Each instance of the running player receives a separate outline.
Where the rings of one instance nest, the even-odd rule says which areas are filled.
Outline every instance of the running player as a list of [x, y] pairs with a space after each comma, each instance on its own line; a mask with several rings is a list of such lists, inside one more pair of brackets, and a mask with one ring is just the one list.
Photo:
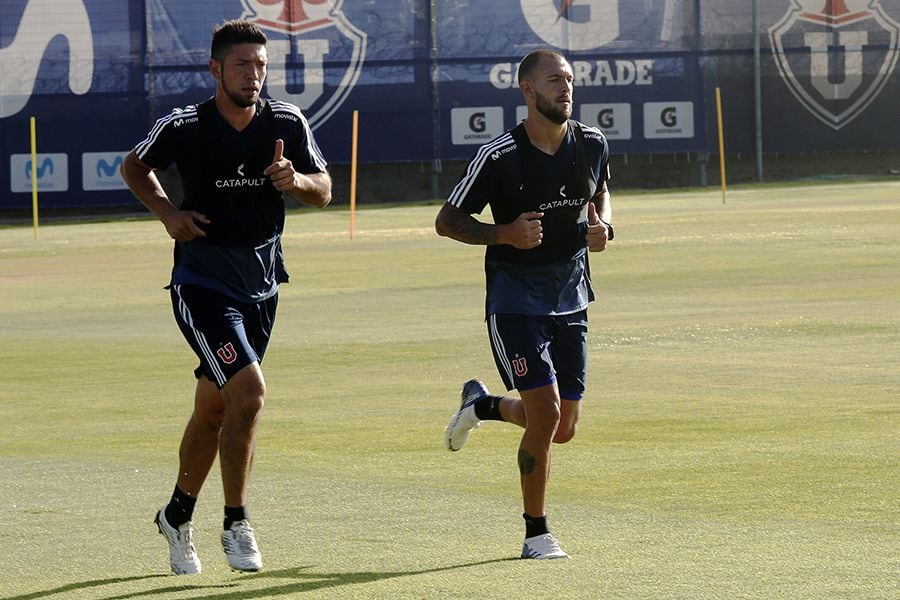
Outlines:
[[[266, 36], [256, 25], [245, 21], [228, 21], [213, 31], [209, 69], [217, 83], [215, 95], [205, 102], [176, 109], [158, 121], [145, 139], [124, 160], [121, 174], [136, 197], [157, 216], [175, 242], [174, 265], [169, 288], [176, 321], [199, 360], [193, 411], [181, 440], [177, 480], [171, 499], [156, 515], [156, 523], [169, 544], [171, 569], [179, 575], [202, 571], [193, 541], [192, 516], [196, 500], [218, 453], [224, 491], [224, 524], [221, 539], [230, 567], [240, 571], [258, 571], [263, 565], [247, 509], [248, 485], [254, 453], [256, 428], [267, 394], [261, 366], [275, 318], [279, 284], [288, 280], [283, 260], [281, 237], [285, 220], [283, 192], [316, 208], [326, 206], [331, 200], [331, 182], [324, 159], [300, 110], [292, 104], [259, 97], [266, 75]], [[184, 187], [184, 200], [178, 209], [168, 198], [154, 171], [175, 163]]]
[[[572, 120], [573, 71], [565, 58], [553, 50], [538, 50], [527, 55], [520, 63], [517, 78], [527, 106], [527, 118], [520, 125], [480, 147], [435, 220], [437, 233], [465, 243], [485, 245], [486, 317], [491, 348], [499, 374], [508, 391], [516, 388], [520, 398], [492, 395], [481, 381], [471, 380], [462, 385], [462, 404], [444, 431], [447, 449], [458, 452], [482, 420], [506, 421], [524, 428], [518, 454], [526, 533], [521, 558], [547, 559], [568, 557], [548, 529], [545, 504], [552, 444], [572, 440], [581, 411], [586, 369], [587, 305], [594, 299], [586, 250], [602, 251], [613, 237], [608, 181], [608, 145], [601, 131]], [[472, 216], [489, 205], [495, 224], [481, 222]]]

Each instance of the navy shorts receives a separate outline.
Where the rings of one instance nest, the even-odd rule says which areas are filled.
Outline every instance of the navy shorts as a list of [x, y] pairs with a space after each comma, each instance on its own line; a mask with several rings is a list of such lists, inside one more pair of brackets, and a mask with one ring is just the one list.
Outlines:
[[508, 390], [516, 389], [522, 392], [557, 382], [561, 399], [582, 400], [585, 389], [587, 354], [587, 311], [583, 310], [573, 314], [554, 316], [537, 316], [506, 314], [493, 314], [488, 317], [488, 328], [492, 352], [500, 375]]
[[184, 336], [201, 361], [194, 373], [197, 378], [204, 375], [221, 389], [230, 378], [247, 365], [256, 362], [262, 363], [274, 323], [277, 304], [277, 295], [258, 303], [242, 303], [211, 289], [193, 285], [171, 285], [170, 292], [176, 320]]

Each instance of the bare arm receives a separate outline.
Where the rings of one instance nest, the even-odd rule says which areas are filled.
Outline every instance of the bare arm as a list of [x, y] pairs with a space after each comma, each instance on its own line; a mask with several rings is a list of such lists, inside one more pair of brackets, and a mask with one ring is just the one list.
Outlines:
[[171, 237], [176, 240], [185, 242], [207, 235], [196, 223], [209, 223], [208, 219], [201, 213], [194, 211], [182, 211], [174, 206], [166, 194], [153, 169], [138, 158], [133, 150], [126, 156], [121, 167], [120, 172], [124, 180], [137, 199], [149, 209], [162, 223]]
[[467, 244], [484, 245], [498, 244], [498, 230], [496, 226], [481, 222], [465, 212], [446, 202], [442, 207], [436, 219], [435, 227], [438, 234]]
[[612, 211], [610, 199], [610, 193], [608, 189], [606, 181], [603, 181], [601, 186], [592, 199], [592, 201], [596, 206], [599, 218], [606, 223], [612, 223]]
[[467, 244], [484, 245], [506, 244], [521, 249], [529, 249], [540, 245], [542, 238], [542, 231], [540, 219], [544, 213], [535, 212], [523, 213], [513, 223], [499, 225], [483, 223], [464, 211], [446, 202], [442, 207], [436, 219], [435, 227], [438, 234]]
[[302, 203], [320, 208], [327, 206], [330, 202], [332, 198], [332, 181], [330, 175], [326, 172], [306, 175], [299, 173], [295, 173], [295, 182], [292, 188], [287, 190], [289, 194]]

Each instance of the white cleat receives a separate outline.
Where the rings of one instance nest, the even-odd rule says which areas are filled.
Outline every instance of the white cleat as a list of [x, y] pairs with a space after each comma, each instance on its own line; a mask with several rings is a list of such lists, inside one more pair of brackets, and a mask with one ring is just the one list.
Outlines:
[[222, 532], [221, 540], [230, 567], [236, 570], [253, 572], [261, 570], [263, 566], [262, 559], [255, 538], [254, 532], [247, 519], [234, 522], [229, 529]]
[[189, 521], [181, 525], [176, 529], [166, 521], [164, 507], [157, 514], [154, 520], [161, 534], [166, 538], [169, 545], [171, 570], [176, 574], [196, 574], [201, 572], [201, 563], [195, 549], [193, 538], [192, 522]]
[[474, 411], [474, 403], [488, 395], [488, 391], [484, 384], [477, 380], [470, 380], [463, 385], [461, 393], [461, 405], [445, 429], [445, 446], [452, 451], [458, 451], [463, 447], [472, 431], [480, 426], [480, 422]]
[[569, 558], [569, 555], [561, 549], [558, 542], [551, 534], [547, 533], [542, 535], [526, 538], [524, 542], [521, 558], [526, 559], [548, 559]]

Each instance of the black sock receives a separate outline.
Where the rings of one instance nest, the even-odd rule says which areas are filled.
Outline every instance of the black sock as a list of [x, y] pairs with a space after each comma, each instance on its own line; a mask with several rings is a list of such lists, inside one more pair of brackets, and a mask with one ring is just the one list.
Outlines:
[[525, 539], [549, 533], [546, 516], [540, 517], [533, 517], [523, 512], [523, 517], [525, 521], [526, 528]]
[[176, 484], [171, 498], [165, 509], [165, 519], [171, 526], [177, 529], [179, 526], [191, 520], [197, 499], [183, 492]]
[[504, 421], [500, 411], [500, 404], [502, 397], [498, 396], [489, 395], [474, 403], [474, 411], [479, 420], [489, 420]]
[[228, 530], [235, 521], [238, 521], [248, 519], [248, 514], [245, 506], [237, 507], [224, 506], [224, 511], [225, 519], [224, 517], [223, 529]]

